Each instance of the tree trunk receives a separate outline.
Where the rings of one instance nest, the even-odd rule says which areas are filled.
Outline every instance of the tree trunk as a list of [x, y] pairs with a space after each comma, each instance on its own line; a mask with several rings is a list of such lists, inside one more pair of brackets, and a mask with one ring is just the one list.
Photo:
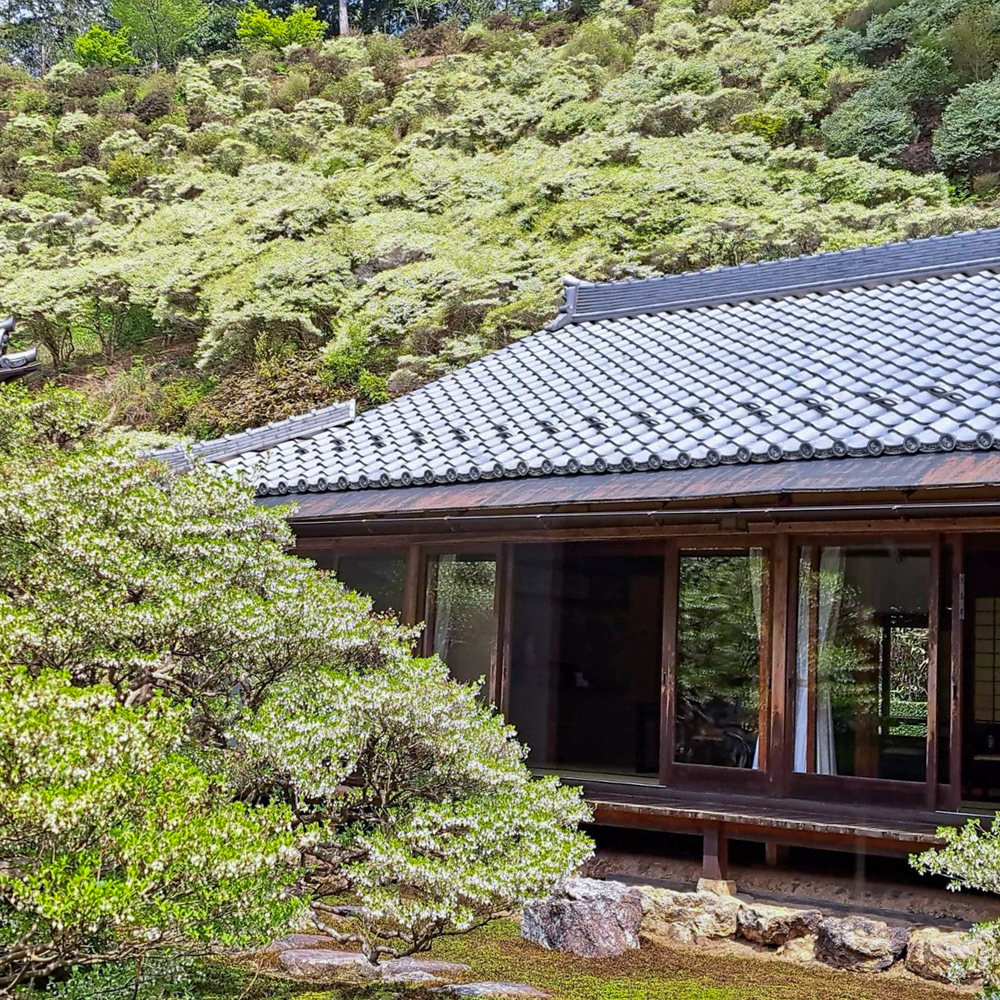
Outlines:
[[348, 12], [347, 0], [339, 0], [339, 27], [338, 32], [339, 36], [347, 36], [350, 32]]

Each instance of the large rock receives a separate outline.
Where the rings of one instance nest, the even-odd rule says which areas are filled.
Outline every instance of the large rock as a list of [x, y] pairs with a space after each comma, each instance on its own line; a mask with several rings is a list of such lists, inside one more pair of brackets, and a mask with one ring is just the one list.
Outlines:
[[293, 977], [312, 982], [329, 982], [333, 981], [354, 982], [417, 983], [438, 983], [445, 982], [469, 971], [469, 966], [441, 961], [407, 958], [394, 959], [374, 966], [360, 953], [318, 949], [301, 949], [281, 952], [279, 958], [282, 968]]
[[521, 921], [522, 938], [550, 950], [568, 952], [587, 958], [613, 957], [639, 947], [639, 928], [642, 917], [642, 903], [639, 891], [620, 883], [581, 878], [567, 879], [548, 900], [528, 905], [524, 908]]
[[795, 909], [757, 903], [745, 904], [738, 913], [738, 934], [744, 939], [754, 943], [772, 947], [779, 947], [793, 940], [816, 934], [823, 915], [818, 909]]
[[650, 887], [641, 887], [643, 913], [641, 929], [641, 939], [652, 945], [689, 944], [701, 944], [711, 940], [733, 938], [737, 933], [739, 914], [743, 904], [733, 897], [706, 892], [675, 892], [670, 890]]
[[863, 917], [851, 916], [844, 918], [824, 918], [820, 923], [817, 936], [816, 957], [828, 965], [838, 968], [869, 973], [881, 972], [889, 968], [905, 951], [910, 931], [901, 927], [891, 927], [884, 922]]
[[481, 982], [451, 985], [437, 988], [433, 991], [460, 997], [493, 998], [527, 998], [531, 1000], [549, 1000], [551, 995], [527, 984], [495, 981], [491, 982]]
[[[967, 933], [941, 930], [934, 928], [920, 928], [912, 933], [909, 940], [905, 962], [906, 969], [912, 973], [923, 978], [944, 983], [952, 982], [965, 985], [972, 985], [982, 979], [982, 945]], [[951, 978], [953, 970], [956, 976]]]

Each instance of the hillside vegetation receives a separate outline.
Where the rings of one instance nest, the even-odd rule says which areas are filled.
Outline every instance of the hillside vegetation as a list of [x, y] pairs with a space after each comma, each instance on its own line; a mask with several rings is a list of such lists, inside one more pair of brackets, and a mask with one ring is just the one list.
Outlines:
[[0, 311], [17, 315], [20, 340], [42, 344], [57, 376], [105, 397], [123, 424], [203, 436], [232, 431], [353, 395], [365, 406], [380, 402], [543, 326], [555, 313], [565, 272], [589, 279], [639, 276], [847, 247], [997, 224], [1000, 159], [1000, 4], [971, 0], [914, 0], [863, 7], [848, 0], [659, 0], [603, 0], [599, 8], [412, 27], [400, 36], [349, 36], [275, 51], [235, 52], [181, 61], [171, 70], [110, 69], [60, 61], [42, 78], [0, 66]]

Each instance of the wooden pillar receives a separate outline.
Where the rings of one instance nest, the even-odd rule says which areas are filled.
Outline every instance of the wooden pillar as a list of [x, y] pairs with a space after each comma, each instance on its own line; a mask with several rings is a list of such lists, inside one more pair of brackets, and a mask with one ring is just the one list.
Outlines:
[[728, 841], [721, 823], [709, 823], [704, 827], [703, 836], [703, 877], [712, 880], [722, 881], [728, 879]]
[[670, 539], [665, 543], [664, 556], [664, 571], [661, 664], [660, 775], [661, 784], [669, 786], [672, 782], [676, 737], [676, 679], [678, 644], [679, 560], [679, 550], [676, 541]]
[[961, 801], [962, 781], [962, 687], [963, 651], [965, 627], [965, 578], [964, 537], [959, 534], [953, 534], [947, 537], [952, 557], [952, 588], [951, 601], [952, 609], [950, 678], [949, 785], [948, 808], [954, 811], [958, 809]]
[[759, 702], [757, 734], [757, 768], [769, 774], [771, 754], [770, 724], [772, 708], [772, 686], [774, 651], [774, 619], [775, 569], [772, 549], [764, 548], [761, 553], [762, 564], [761, 569], [760, 617], [758, 643], [758, 696]]
[[416, 625], [421, 619], [423, 599], [422, 590], [423, 585], [422, 558], [422, 549], [417, 545], [412, 545], [407, 548], [402, 617], [403, 623], [410, 625]]
[[941, 589], [941, 561], [942, 543], [940, 535], [936, 535], [932, 542], [930, 558], [930, 588], [928, 598], [928, 651], [927, 708], [927, 725], [925, 806], [929, 809], [934, 809], [937, 803], [937, 792], [939, 761], [938, 677], [939, 671], [939, 652]]
[[789, 740], [794, 738], [791, 716], [795, 702], [790, 696], [790, 681], [794, 674], [789, 665], [794, 663], [792, 646], [790, 641], [794, 620], [791, 603], [794, 599], [792, 547], [788, 534], [780, 534], [775, 538], [771, 559], [772, 599], [770, 709], [769, 728], [762, 729], [762, 734], [768, 734], [770, 749], [767, 762], [770, 790], [777, 795], [786, 795], [792, 761]]
[[494, 655], [492, 658], [490, 696], [492, 701], [509, 721], [509, 699], [511, 640], [513, 593], [513, 546], [506, 542], [500, 546], [497, 568], [495, 602], [496, 632]]

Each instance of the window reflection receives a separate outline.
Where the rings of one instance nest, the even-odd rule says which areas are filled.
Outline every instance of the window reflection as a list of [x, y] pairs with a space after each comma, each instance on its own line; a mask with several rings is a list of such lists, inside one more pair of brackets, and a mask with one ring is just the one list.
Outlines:
[[391, 612], [398, 615], [402, 611], [406, 571], [405, 556], [401, 554], [368, 553], [341, 555], [338, 561], [336, 575], [348, 588], [372, 597], [373, 610], [383, 613]]
[[925, 777], [927, 718], [929, 552], [916, 550], [832, 546], [804, 548], [800, 556], [796, 670], [794, 770], [806, 772], [920, 781]]
[[494, 556], [475, 554], [444, 554], [430, 560], [427, 589], [428, 626], [432, 650], [448, 664], [453, 678], [467, 682], [483, 677], [489, 673], [496, 637], [496, 624], [494, 611], [497, 563]]
[[762, 628], [765, 612], [766, 573], [760, 549], [742, 554], [681, 555], [678, 618], [675, 761], [679, 762], [742, 768], [759, 766], [758, 739], [760, 708], [760, 673]]

